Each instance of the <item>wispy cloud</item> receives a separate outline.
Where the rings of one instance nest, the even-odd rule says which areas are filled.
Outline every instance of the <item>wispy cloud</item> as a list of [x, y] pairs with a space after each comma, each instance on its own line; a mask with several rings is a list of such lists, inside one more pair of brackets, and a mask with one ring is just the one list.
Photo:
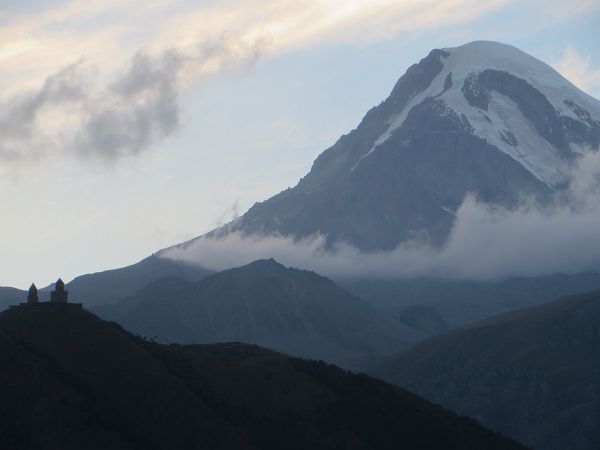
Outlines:
[[94, 67], [81, 60], [63, 68], [46, 78], [40, 88], [26, 91], [5, 101], [0, 109], [0, 157], [9, 161], [20, 162], [54, 154], [70, 154], [89, 157], [98, 157], [110, 162], [120, 157], [136, 154], [175, 131], [180, 123], [179, 93], [183, 78], [187, 72], [195, 72], [195, 78], [223, 68], [233, 61], [238, 65], [242, 62], [253, 63], [259, 47], [240, 47], [236, 42], [224, 41], [198, 46], [195, 54], [183, 54], [172, 48], [155, 57], [143, 52], [136, 53], [123, 71], [106, 80], [99, 80]]
[[569, 45], [564, 49], [561, 57], [553, 61], [552, 65], [566, 78], [581, 89], [594, 95], [595, 97], [600, 98], [600, 67], [593, 67], [591, 63], [591, 59], [589, 55], [582, 55], [576, 51], [573, 47]]
[[[416, 32], [468, 22], [505, 6], [514, 0], [323, 0], [144, 0], [89, 0], [64, 2], [40, 11], [16, 12], [2, 11], [3, 25], [0, 29], [0, 81], [2, 85], [0, 129], [10, 131], [0, 136], [0, 157], [3, 162], [38, 159], [52, 153], [100, 155], [108, 160], [139, 153], [178, 129], [181, 91], [201, 81], [205, 75], [248, 64], [259, 56], [325, 44], [342, 43], [361, 46], [405, 32]], [[565, 54], [565, 65], [574, 68], [569, 76], [586, 85], [596, 83], [596, 75], [590, 71], [585, 59], [570, 51]], [[571, 11], [582, 11], [594, 6], [589, 0], [575, 0], [568, 5]]]
[[363, 45], [374, 40], [389, 38], [399, 32], [420, 29], [469, 20], [503, 5], [507, 0], [480, 2], [473, 0], [418, 1], [358, 0], [224, 0], [217, 2], [194, 2], [183, 0], [120, 1], [112, 0], [73, 1], [36, 13], [3, 13], [5, 24], [0, 30], [0, 62], [3, 68], [0, 78], [4, 92], [0, 99], [0, 160], [5, 163], [36, 160], [51, 155], [78, 155], [97, 156], [109, 161], [139, 153], [177, 130], [180, 123], [180, 92], [199, 82], [206, 75], [253, 63], [261, 54], [283, 52], [318, 44], [343, 42]]

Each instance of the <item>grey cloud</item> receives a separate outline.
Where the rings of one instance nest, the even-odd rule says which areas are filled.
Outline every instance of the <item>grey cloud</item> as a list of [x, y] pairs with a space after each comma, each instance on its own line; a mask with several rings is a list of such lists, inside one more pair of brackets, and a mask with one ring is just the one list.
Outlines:
[[45, 106], [50, 104], [59, 105], [68, 102], [78, 102], [84, 98], [84, 82], [81, 67], [82, 62], [79, 61], [64, 68], [47, 78], [39, 90], [22, 94], [11, 99], [2, 108], [3, 112], [0, 116], [0, 130], [4, 140], [9, 138], [26, 141], [35, 131], [35, 124], [38, 114]]
[[75, 139], [74, 147], [85, 154], [92, 154], [111, 159], [130, 154], [136, 154], [175, 131], [180, 124], [180, 111], [176, 78], [181, 66], [176, 59], [170, 57], [171, 52], [167, 52], [157, 60], [139, 52], [133, 59], [129, 71], [122, 77], [114, 81], [109, 89], [110, 103], [105, 106], [93, 104], [86, 107], [88, 115]]
[[150, 90], [161, 89], [167, 89], [172, 86], [184, 60], [181, 54], [173, 50], [165, 51], [159, 58], [154, 59], [142, 52], [138, 52], [132, 59], [129, 69], [123, 76], [119, 78], [112, 84], [111, 89], [120, 96], [127, 97], [131, 97]]
[[253, 63], [259, 53], [259, 42], [255, 46], [239, 47], [235, 41], [218, 40], [198, 46], [196, 55], [186, 55], [174, 49], [167, 50], [157, 57], [153, 57], [143, 52], [136, 53], [122, 73], [102, 85], [94, 74], [94, 68], [86, 66], [85, 61], [81, 60], [64, 68], [47, 78], [39, 89], [30, 91], [8, 100], [1, 106], [0, 121], [0, 160], [4, 162], [19, 162], [36, 159], [51, 153], [62, 155], [66, 154], [100, 158], [106, 161], [113, 161], [121, 157], [138, 154], [175, 132], [180, 125], [180, 76], [187, 71], [197, 78], [206, 64], [215, 63], [222, 69]]

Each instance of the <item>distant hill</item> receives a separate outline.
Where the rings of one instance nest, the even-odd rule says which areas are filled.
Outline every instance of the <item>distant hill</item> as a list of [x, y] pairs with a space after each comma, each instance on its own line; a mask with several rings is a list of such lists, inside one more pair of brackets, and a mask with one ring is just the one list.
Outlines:
[[425, 341], [391, 359], [374, 373], [466, 415], [473, 417], [492, 428], [498, 430], [540, 450], [560, 450], [567, 449], [590, 450], [600, 448], [600, 321], [600, 290], [591, 293], [563, 298], [548, 304], [495, 317]]
[[496, 281], [469, 281], [422, 278], [388, 280], [382, 279], [352, 279], [335, 280], [340, 285], [376, 307], [395, 317], [400, 317], [405, 309], [414, 305], [426, 306], [435, 309], [449, 325], [451, 329], [504, 313], [549, 302], [560, 297], [600, 289], [600, 273], [583, 273], [581, 274], [560, 274], [532, 277], [517, 277]]
[[[405, 309], [414, 305], [421, 305], [435, 309], [451, 329], [505, 312], [547, 302], [559, 297], [589, 291], [600, 288], [600, 274], [584, 274], [531, 277], [517, 277], [495, 282], [459, 281], [427, 279], [422, 278], [389, 280], [381, 279], [335, 279], [336, 283], [387, 314], [399, 318]], [[91, 308], [117, 303], [128, 297], [134, 296], [137, 292], [163, 278], [175, 277], [190, 281], [197, 281], [212, 273], [201, 268], [153, 255], [133, 265], [117, 269], [79, 276], [67, 284], [70, 298]], [[25, 300], [26, 291], [8, 287], [0, 287], [0, 311]], [[49, 299], [49, 289], [40, 289], [40, 298]]]
[[[70, 298], [89, 307], [115, 303], [134, 294], [156, 280], [165, 277], [176, 277], [193, 281], [201, 279], [212, 272], [195, 266], [151, 255], [139, 262], [126, 267], [78, 276], [66, 285], [69, 292]], [[27, 295], [26, 291], [8, 287], [0, 287], [0, 311], [25, 301]], [[39, 295], [41, 300], [48, 300], [51, 286], [40, 289]]]
[[191, 265], [162, 258], [152, 255], [137, 263], [126, 267], [90, 274], [79, 276], [66, 285], [71, 297], [89, 307], [105, 304], [115, 303], [135, 293], [149, 284], [163, 277], [178, 277], [188, 280], [198, 280], [212, 272]]
[[409, 448], [413, 450], [454, 449], [467, 450], [521, 449], [519, 445], [403, 390], [363, 375], [353, 375], [323, 363], [300, 360], [254, 346], [235, 343], [203, 346], [158, 345], [142, 340], [80, 308], [72, 306], [43, 304], [7, 310], [0, 315], [0, 446], [11, 450], [132, 449], [156, 450], [203, 449], [388, 449]]
[[116, 321], [132, 332], [164, 342], [195, 343], [210, 343], [228, 341], [252, 343], [299, 356], [321, 359], [355, 368], [371, 358], [390, 354], [427, 336], [396, 320], [387, 316], [331, 281], [313, 272], [287, 268], [273, 260], [261, 260], [242, 267], [221, 272], [194, 283], [179, 279], [165, 279], [154, 283], [116, 305], [95, 310], [102, 316]]
[[399, 316], [400, 321], [408, 326], [425, 334], [430, 335], [436, 335], [448, 330], [449, 326], [438, 311], [434, 308], [430, 306], [420, 305], [412, 305], [402, 310]]
[[22, 290], [10, 287], [0, 287], [0, 311], [7, 308], [11, 305], [16, 305], [20, 303], [25, 301], [27, 296], [27, 292]]

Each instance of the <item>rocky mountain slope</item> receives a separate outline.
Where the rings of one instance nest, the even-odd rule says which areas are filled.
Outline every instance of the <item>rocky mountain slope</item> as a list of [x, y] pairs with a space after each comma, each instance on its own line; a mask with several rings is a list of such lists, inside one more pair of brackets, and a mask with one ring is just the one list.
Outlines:
[[[319, 233], [326, 236], [329, 242], [346, 241], [363, 250], [390, 250], [402, 242], [416, 237], [442, 243], [454, 221], [455, 213], [467, 194], [474, 193], [483, 202], [514, 206], [526, 195], [543, 203], [569, 181], [570, 167], [579, 155], [598, 148], [600, 141], [600, 102], [579, 90], [549, 66], [511, 46], [489, 41], [477, 41], [459, 47], [434, 50], [400, 78], [387, 99], [367, 113], [356, 129], [345, 135], [316, 159], [311, 170], [296, 186], [254, 206], [243, 216], [208, 235], [222, 236], [237, 230], [245, 234], [277, 234], [297, 238]], [[180, 251], [194, 246], [192, 241], [178, 246]], [[169, 256], [169, 249], [161, 254]]]
[[416, 450], [451, 449], [519, 449], [523, 447], [401, 389], [363, 375], [353, 375], [322, 363], [300, 360], [252, 346], [237, 344], [201, 346], [167, 346], [149, 343], [73, 305], [40, 304], [7, 310], [0, 317], [0, 447], [13, 450], [88, 449], [232, 449], [396, 449], [402, 447]]
[[583, 450], [600, 448], [600, 431], [598, 424], [600, 417], [600, 290], [589, 293], [565, 298], [548, 304], [495, 317], [425, 341], [389, 360], [375, 372], [385, 378], [481, 422], [540, 450], [578, 449]]

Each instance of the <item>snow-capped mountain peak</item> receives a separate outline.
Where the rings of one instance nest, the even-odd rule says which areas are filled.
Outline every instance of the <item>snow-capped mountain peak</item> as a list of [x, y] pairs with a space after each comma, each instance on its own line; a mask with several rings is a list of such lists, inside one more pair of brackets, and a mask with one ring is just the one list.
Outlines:
[[[476, 41], [458, 47], [441, 49], [438, 53], [443, 69], [436, 75], [427, 88], [416, 94], [401, 111], [395, 113], [389, 122], [389, 127], [377, 138], [372, 146], [351, 169], [354, 170], [361, 160], [370, 155], [402, 125], [412, 109], [427, 99], [436, 98], [444, 102], [448, 110], [466, 119], [473, 129], [474, 134], [485, 140], [513, 158], [537, 178], [549, 186], [555, 186], [564, 181], [568, 171], [565, 162], [565, 151], [569, 150], [576, 154], [584, 153], [598, 144], [592, 138], [586, 142], [567, 142], [565, 147], [542, 136], [530, 118], [526, 117], [518, 102], [516, 90], [526, 87], [538, 92], [553, 108], [557, 116], [564, 118], [557, 126], [566, 126], [571, 121], [579, 122], [593, 135], [594, 121], [596, 127], [600, 127], [600, 103], [577, 88], [547, 64], [511, 46], [491, 41]], [[494, 86], [496, 80], [515, 84], [512, 94]], [[481, 83], [482, 77], [488, 83]]]
[[387, 99], [369, 111], [357, 127], [319, 155], [308, 174], [296, 185], [263, 202], [257, 203], [238, 219], [210, 233], [209, 237], [237, 234], [299, 238], [317, 235], [325, 236], [328, 244], [343, 241], [367, 251], [393, 249], [403, 242], [416, 239], [442, 245], [456, 221], [456, 212], [468, 194], [475, 193], [480, 201], [510, 208], [518, 206], [524, 196], [543, 205], [567, 185], [570, 169], [580, 154], [598, 148], [600, 141], [600, 102], [579, 90], [548, 65], [510, 46], [493, 42], [477, 41], [459, 47], [433, 50], [418, 63], [411, 66], [395, 85]]

